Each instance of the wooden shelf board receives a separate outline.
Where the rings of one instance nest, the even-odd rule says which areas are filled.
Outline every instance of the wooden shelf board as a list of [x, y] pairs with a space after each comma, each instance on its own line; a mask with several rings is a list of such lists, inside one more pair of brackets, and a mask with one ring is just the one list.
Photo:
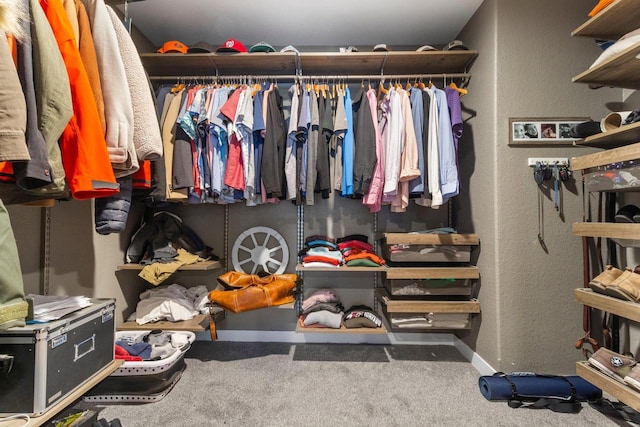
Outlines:
[[434, 300], [418, 300], [392, 299], [389, 295], [386, 289], [379, 288], [375, 290], [376, 297], [385, 305], [387, 313], [423, 313], [427, 312], [442, 313], [480, 313], [480, 303], [475, 299], [471, 299], [467, 301], [463, 300], [442, 301]]
[[637, 0], [617, 0], [574, 30], [570, 35], [574, 36], [589, 37], [597, 39], [610, 40], [616, 40], [625, 34], [638, 28], [638, 22], [640, 22], [640, 8], [638, 7]]
[[126, 322], [116, 328], [119, 330], [139, 330], [160, 329], [165, 330], [186, 331], [201, 332], [207, 330], [208, 324], [208, 315], [204, 314], [200, 314], [189, 320], [177, 322], [165, 321], [161, 321], [140, 325], [133, 321]]
[[621, 239], [636, 240], [640, 239], [640, 224], [636, 223], [610, 223], [588, 222], [582, 222], [572, 224], [572, 231], [575, 236], [600, 237], [616, 239]]
[[456, 51], [430, 51], [426, 52], [406, 51], [380, 52], [352, 52], [348, 53], [332, 52], [317, 52], [301, 53], [300, 57], [303, 73], [307, 75], [322, 74], [342, 75], [357, 74], [372, 74], [379, 75], [383, 72], [387, 74], [453, 73], [468, 70], [477, 55], [477, 51], [465, 50]]
[[640, 412], [640, 394], [630, 387], [613, 379], [596, 369], [592, 367], [585, 361], [576, 362], [576, 374], [601, 389], [605, 392], [608, 393], [635, 410]]
[[640, 60], [637, 55], [640, 55], [640, 43], [637, 43], [617, 54], [598, 66], [589, 69], [578, 75], [573, 78], [573, 82], [603, 85], [632, 89], [640, 89]]
[[339, 329], [327, 328], [312, 328], [301, 326], [299, 322], [297, 323], [296, 332], [299, 333], [317, 333], [340, 334], [387, 334], [387, 330], [383, 324], [378, 328], [346, 328], [343, 324]]
[[480, 277], [479, 270], [476, 266], [461, 266], [459, 267], [388, 267], [385, 271], [386, 279], [446, 279], [450, 278], [457, 279], [477, 279]]
[[[181, 271], [207, 271], [214, 270], [222, 268], [222, 263], [219, 261], [206, 260], [208, 261], [203, 261], [192, 264], [184, 265], [177, 270]], [[141, 270], [145, 266], [140, 264], [134, 263], [129, 263], [117, 266], [117, 270]]]
[[634, 303], [611, 297], [593, 292], [591, 289], [582, 288], [574, 289], [574, 299], [578, 302], [584, 305], [600, 310], [605, 311], [640, 323], [640, 304]]
[[597, 134], [584, 139], [575, 141], [575, 145], [589, 147], [609, 149], [616, 148], [640, 142], [640, 122], [634, 123], [622, 126], [613, 130]]
[[477, 234], [449, 234], [427, 233], [382, 233], [377, 236], [377, 239], [384, 239], [386, 244], [401, 244], [414, 245], [418, 244], [423, 245], [479, 245], [479, 239]]
[[304, 74], [309, 76], [326, 74], [339, 75], [368, 74], [372, 75], [389, 74], [433, 74], [466, 72], [477, 56], [477, 51], [467, 50], [433, 51], [427, 52], [405, 51], [383, 52], [301, 52], [298, 58], [294, 52], [246, 53], [235, 54], [215, 53], [182, 54], [176, 53], [163, 54], [153, 53], [141, 53], [140, 57], [147, 72], [152, 78], [175, 77], [229, 75], [295, 75], [298, 61]]
[[608, 165], [614, 163], [633, 160], [640, 159], [640, 142], [636, 143], [587, 155], [571, 158], [570, 162], [570, 166], [573, 171], [582, 170], [595, 167]]
[[222, 75], [259, 74], [278, 75], [286, 75], [295, 74], [296, 66], [295, 53], [289, 52], [274, 52], [270, 53], [235, 54], [229, 53], [204, 53], [188, 54], [170, 53], [166, 54], [150, 53], [140, 53], [141, 60], [148, 74], [152, 77], [209, 76]]
[[84, 395], [89, 390], [99, 383], [119, 368], [123, 362], [122, 360], [114, 360], [81, 384], [64, 398], [51, 407], [44, 413], [38, 416], [32, 416], [29, 423], [25, 424], [25, 420], [19, 419], [4, 421], [0, 420], [0, 427], [11, 427], [40, 426], [45, 424], [54, 416], [62, 411]]

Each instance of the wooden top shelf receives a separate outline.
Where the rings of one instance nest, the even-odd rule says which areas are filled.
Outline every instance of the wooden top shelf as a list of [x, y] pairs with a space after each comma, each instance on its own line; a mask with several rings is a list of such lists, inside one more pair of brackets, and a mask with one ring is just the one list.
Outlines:
[[[207, 260], [207, 261], [198, 262], [193, 264], [184, 265], [177, 270], [181, 271], [206, 271], [220, 269], [223, 267], [220, 261]], [[140, 264], [134, 263], [130, 263], [117, 266], [117, 270], [142, 270], [145, 266]]]
[[587, 155], [571, 158], [570, 164], [572, 171], [582, 170], [601, 166], [605, 166], [614, 163], [633, 160], [640, 159], [640, 142]]
[[637, 43], [610, 58], [606, 61], [598, 66], [589, 69], [578, 75], [573, 78], [573, 82], [593, 84], [623, 88], [634, 89], [640, 89], [640, 59], [637, 58], [640, 54], [640, 43]]
[[298, 56], [292, 52], [250, 53], [231, 54], [227, 53], [206, 53], [188, 54], [170, 53], [166, 54], [150, 53], [141, 53], [140, 57], [147, 72], [152, 78], [227, 75], [295, 75], [298, 65], [305, 75], [343, 75], [366, 74], [376, 75], [405, 74], [459, 73], [467, 71], [477, 56], [477, 51], [467, 50], [455, 51], [431, 51], [427, 52], [405, 51], [383, 52], [303, 52]]
[[638, 28], [638, 24], [640, 21], [640, 9], [636, 0], [616, 0], [611, 4], [596, 15], [574, 30], [571, 34], [573, 36], [592, 37], [591, 38], [607, 40], [616, 40], [625, 34]]
[[574, 289], [574, 299], [580, 303], [603, 311], [612, 313], [637, 322], [640, 322], [640, 304], [619, 299], [596, 293], [590, 289], [582, 288]]
[[640, 122], [636, 122], [631, 124], [621, 126], [613, 130], [590, 136], [584, 139], [575, 141], [574, 145], [589, 147], [608, 149], [620, 147], [640, 142]]

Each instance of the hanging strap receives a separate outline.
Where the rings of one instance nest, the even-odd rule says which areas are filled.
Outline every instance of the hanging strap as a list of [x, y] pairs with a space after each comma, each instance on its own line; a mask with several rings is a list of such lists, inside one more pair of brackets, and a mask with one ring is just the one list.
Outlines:
[[[581, 403], [576, 400], [577, 391], [575, 387], [566, 377], [553, 375], [539, 374], [532, 374], [532, 376], [548, 378], [555, 378], [564, 380], [569, 386], [571, 393], [569, 397], [556, 397], [530, 396], [522, 395], [518, 393], [516, 385], [508, 375], [502, 372], [496, 372], [493, 376], [499, 376], [505, 379], [511, 387], [511, 396], [507, 402], [509, 407], [514, 408], [522, 408], [539, 409], [546, 408], [558, 413], [576, 413], [580, 411], [582, 407]], [[527, 404], [524, 402], [530, 402]]]
[[[599, 344], [591, 335], [592, 324], [591, 313], [591, 307], [583, 304], [583, 331], [586, 333], [574, 343], [574, 347], [581, 350], [586, 360], [589, 356], [600, 348]], [[587, 289], [590, 278], [589, 237], [583, 236], [582, 241], [583, 280], [583, 287]], [[587, 202], [586, 208], [583, 203], [583, 221], [587, 222], [591, 220], [591, 207], [590, 196], [585, 190], [584, 179], [582, 181], [582, 188], [583, 194], [587, 194], [586, 198]], [[601, 241], [597, 239], [598, 252], [600, 252], [599, 246]], [[591, 350], [588, 349], [586, 345], [591, 345]]]
[[558, 167], [558, 162], [555, 162], [553, 168], [554, 193], [554, 204], [556, 211], [559, 211], [559, 185], [560, 179]]
[[215, 321], [215, 314], [213, 310], [213, 304], [209, 305], [209, 322], [211, 341], [216, 341], [218, 337], [217, 336], [217, 331]]

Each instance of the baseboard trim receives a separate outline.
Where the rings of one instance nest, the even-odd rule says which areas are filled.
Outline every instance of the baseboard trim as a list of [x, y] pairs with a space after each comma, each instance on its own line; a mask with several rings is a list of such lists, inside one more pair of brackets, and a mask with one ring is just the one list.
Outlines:
[[[347, 344], [370, 344], [393, 345], [447, 345], [454, 346], [472, 365], [482, 375], [491, 375], [497, 371], [480, 356], [455, 335], [446, 333], [439, 334], [413, 333], [363, 334], [343, 334], [315, 332], [311, 333], [300, 333], [293, 331], [229, 330], [218, 330], [218, 340], [233, 342], [267, 342], [294, 343], [324, 343]], [[196, 340], [209, 341], [210, 337], [209, 332], [197, 332]]]
[[[248, 330], [218, 330], [218, 340], [236, 342], [273, 342], [296, 343], [326, 343], [349, 344], [374, 344], [403, 345], [454, 345], [454, 334], [403, 333], [373, 334], [343, 334], [315, 332], [311, 333], [300, 333], [293, 331], [270, 331]], [[198, 332], [195, 339], [205, 341], [210, 340], [209, 332]]]
[[472, 365], [481, 375], [492, 375], [497, 371], [479, 355], [468, 346], [459, 338], [454, 336], [454, 345], [460, 352]]

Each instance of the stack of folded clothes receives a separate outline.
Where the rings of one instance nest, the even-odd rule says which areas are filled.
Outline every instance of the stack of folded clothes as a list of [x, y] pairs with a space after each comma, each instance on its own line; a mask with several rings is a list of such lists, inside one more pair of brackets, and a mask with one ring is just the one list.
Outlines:
[[333, 290], [327, 289], [321, 289], [316, 291], [302, 302], [302, 313], [299, 319], [302, 326], [309, 328], [327, 328], [338, 329], [341, 327], [344, 310], [339, 298]]
[[348, 266], [360, 266], [379, 267], [385, 265], [385, 260], [375, 254], [372, 245], [368, 243], [368, 236], [357, 234], [353, 234], [337, 239], [336, 242], [338, 247], [344, 259], [345, 264]]
[[382, 326], [382, 321], [374, 312], [371, 308], [365, 305], [354, 305], [346, 311], [343, 317], [343, 324], [347, 329], [358, 328], [378, 328]]
[[304, 247], [299, 253], [303, 266], [308, 267], [338, 267], [345, 263], [341, 252], [336, 244], [335, 240], [326, 236], [314, 235], [306, 238]]

